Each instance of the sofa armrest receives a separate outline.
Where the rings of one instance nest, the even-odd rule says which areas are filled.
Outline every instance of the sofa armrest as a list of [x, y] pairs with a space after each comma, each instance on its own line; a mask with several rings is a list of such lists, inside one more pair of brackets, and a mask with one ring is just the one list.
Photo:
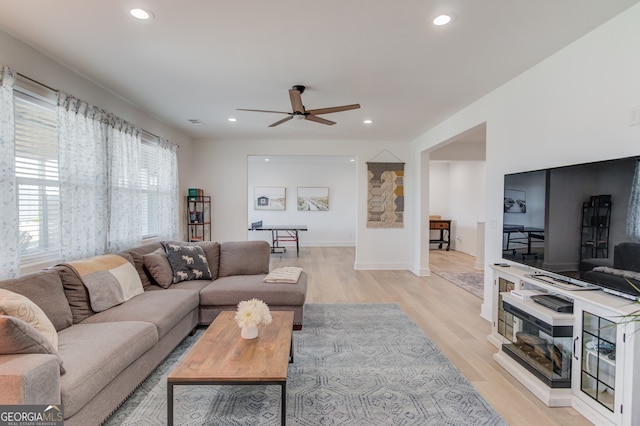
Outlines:
[[60, 365], [57, 357], [50, 354], [13, 354], [11, 355], [0, 355], [0, 405], [45, 405], [61, 403], [60, 388]]

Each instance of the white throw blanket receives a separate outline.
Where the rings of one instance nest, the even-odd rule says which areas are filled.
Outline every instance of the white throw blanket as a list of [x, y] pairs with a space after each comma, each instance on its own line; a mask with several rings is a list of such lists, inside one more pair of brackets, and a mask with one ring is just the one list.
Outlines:
[[296, 284], [303, 270], [299, 267], [280, 267], [282, 268], [277, 268], [272, 271], [265, 277], [263, 281], [269, 283], [285, 283]]

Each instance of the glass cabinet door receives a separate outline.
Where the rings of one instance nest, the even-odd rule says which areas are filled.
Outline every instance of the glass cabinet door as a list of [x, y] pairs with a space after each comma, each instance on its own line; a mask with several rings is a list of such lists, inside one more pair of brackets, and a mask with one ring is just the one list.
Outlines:
[[[508, 292], [514, 290], [515, 286], [513, 282], [505, 279], [499, 276], [498, 281], [498, 315], [497, 328], [499, 335], [513, 337], [513, 315], [504, 311], [502, 297], [501, 292]], [[512, 340], [511, 338], [508, 340]]]
[[580, 386], [580, 390], [612, 412], [614, 412], [616, 360], [616, 342], [617, 324], [599, 316], [583, 311], [582, 316], [582, 360]]

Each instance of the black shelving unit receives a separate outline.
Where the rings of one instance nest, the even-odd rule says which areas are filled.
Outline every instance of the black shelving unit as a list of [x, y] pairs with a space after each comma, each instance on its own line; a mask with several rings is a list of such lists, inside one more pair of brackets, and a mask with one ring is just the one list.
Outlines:
[[583, 203], [582, 212], [581, 231], [580, 254], [580, 260], [594, 258], [609, 258], [609, 231], [610, 227], [612, 203], [609, 195], [591, 196], [590, 201]]
[[187, 240], [191, 242], [206, 241], [211, 241], [211, 196], [186, 196], [186, 207], [187, 217], [186, 221], [187, 229]]

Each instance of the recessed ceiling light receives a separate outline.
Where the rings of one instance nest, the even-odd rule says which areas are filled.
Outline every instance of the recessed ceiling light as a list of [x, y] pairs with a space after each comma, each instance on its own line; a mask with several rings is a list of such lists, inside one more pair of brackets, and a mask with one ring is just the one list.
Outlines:
[[135, 8], [130, 10], [130, 14], [134, 17], [141, 20], [147, 20], [152, 18], [154, 15], [150, 12], [144, 9], [139, 8]]
[[237, 118], [232, 117], [228, 118], [228, 121], [231, 122], [235, 122], [238, 120], [236, 119]]
[[364, 119], [364, 124], [371, 124], [374, 122], [370, 119], [366, 119], [365, 121]]
[[355, 162], [355, 159], [350, 159], [350, 162]]
[[442, 14], [433, 19], [433, 21], [432, 21], [434, 25], [439, 26], [445, 25], [451, 22], [453, 18], [452, 19], [452, 15]]

